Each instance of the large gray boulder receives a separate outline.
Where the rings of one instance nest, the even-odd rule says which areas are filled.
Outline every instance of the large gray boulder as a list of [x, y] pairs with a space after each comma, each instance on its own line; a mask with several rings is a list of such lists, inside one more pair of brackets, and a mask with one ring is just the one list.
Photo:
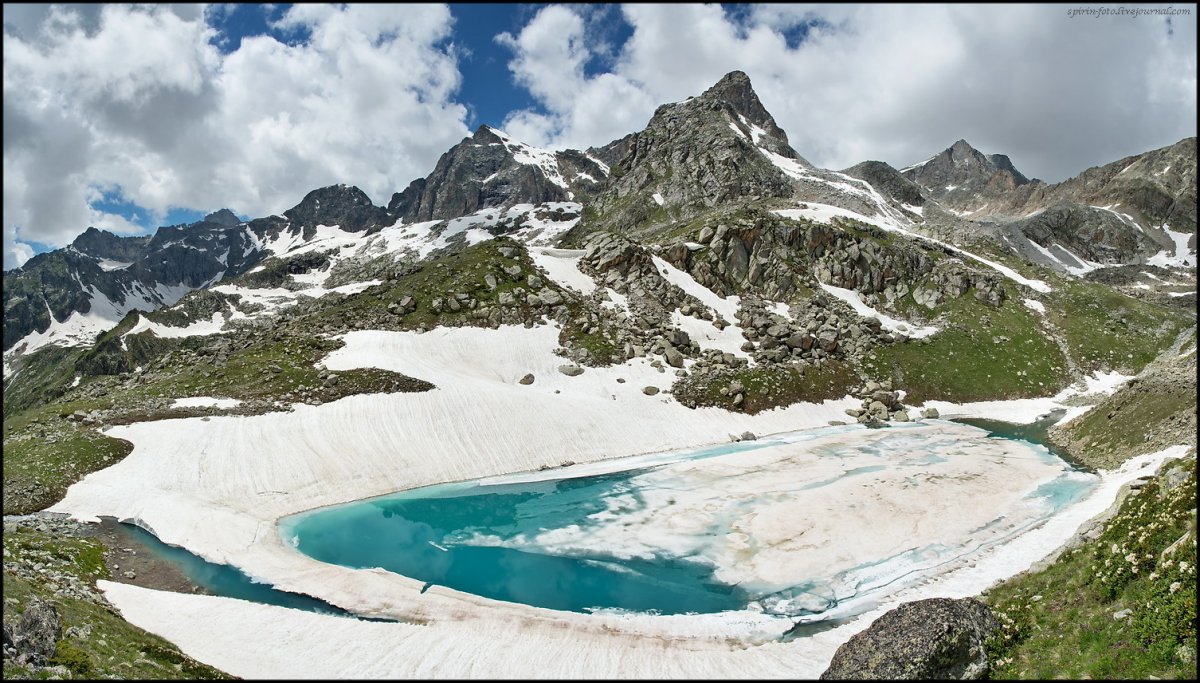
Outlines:
[[884, 614], [867, 629], [855, 635], [837, 650], [828, 669], [819, 677], [823, 680], [869, 679], [923, 679], [970, 680], [983, 678], [987, 674], [988, 662], [983, 642], [999, 627], [998, 623], [986, 605], [972, 598], [960, 599], [935, 598], [906, 603]]
[[17, 662], [44, 666], [55, 653], [57, 643], [62, 633], [61, 620], [54, 605], [34, 596], [28, 603], [21, 616], [13, 626], [6, 625], [5, 634], [6, 645], [11, 645], [17, 653]]

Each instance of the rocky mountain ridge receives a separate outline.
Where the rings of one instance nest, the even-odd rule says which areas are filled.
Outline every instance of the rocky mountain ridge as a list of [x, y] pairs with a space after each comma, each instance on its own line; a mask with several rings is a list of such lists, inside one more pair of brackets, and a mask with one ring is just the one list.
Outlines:
[[[123, 238], [89, 228], [70, 248], [37, 256], [22, 268], [5, 273], [6, 360], [48, 342], [81, 344], [131, 310], [150, 310], [172, 304], [183, 293], [257, 271], [256, 282], [283, 282], [291, 275], [331, 272], [333, 285], [377, 277], [426, 257], [431, 247], [420, 247], [399, 261], [384, 228], [432, 224], [427, 241], [435, 250], [482, 237], [482, 232], [556, 238], [539, 225], [569, 226], [563, 242], [583, 246], [589, 233], [612, 230], [641, 240], [669, 243], [680, 230], [714, 224], [703, 216], [727, 206], [809, 207], [799, 212], [825, 222], [824, 213], [925, 232], [953, 229], [987, 239], [1026, 262], [1077, 275], [1124, 262], [1186, 263], [1188, 247], [1178, 250], [1179, 234], [1141, 224], [1145, 215], [1187, 217], [1186, 198], [1195, 194], [1194, 139], [1085, 172], [1076, 178], [1053, 186], [1024, 177], [1004, 154], [985, 155], [961, 140], [927, 161], [899, 171], [881, 162], [863, 162], [840, 173], [816, 169], [795, 151], [742, 72], [731, 72], [703, 94], [658, 108], [645, 129], [598, 148], [552, 152], [521, 143], [486, 125], [445, 153], [428, 177], [417, 179], [380, 208], [358, 189], [342, 185], [315, 190], [283, 214], [244, 222], [225, 209], [192, 225], [161, 228], [154, 236]], [[329, 259], [317, 226], [337, 226], [338, 234], [379, 235], [363, 252], [380, 255], [374, 259]], [[727, 268], [758, 283], [771, 257], [733, 250]], [[1117, 196], [1142, 198], [1150, 208], [1136, 214], [1077, 203]], [[1017, 219], [991, 207], [969, 212], [958, 208], [982, 201], [1014, 211], [1052, 200], [1059, 202]], [[862, 272], [853, 262], [825, 266], [821, 273]], [[768, 277], [774, 296], [791, 290], [786, 278]], [[829, 279], [858, 286], [867, 282], [861, 276]], [[80, 331], [67, 322], [97, 319]], [[1158, 178], [1155, 192], [1144, 189], [1147, 177]], [[876, 294], [873, 283], [861, 290], [862, 295]]]

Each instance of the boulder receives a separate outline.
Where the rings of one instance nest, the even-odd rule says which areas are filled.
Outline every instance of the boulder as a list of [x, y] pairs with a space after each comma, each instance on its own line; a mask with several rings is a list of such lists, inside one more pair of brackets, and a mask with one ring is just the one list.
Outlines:
[[998, 629], [998, 623], [986, 605], [972, 598], [959, 599], [933, 598], [903, 604], [880, 617], [869, 628], [855, 635], [837, 650], [828, 669], [819, 678], [823, 680], [868, 679], [916, 680], [929, 679], [971, 680], [985, 677], [989, 666], [983, 642]]
[[672, 347], [667, 347], [664, 352], [664, 354], [668, 364], [676, 368], [682, 368], [684, 364], [684, 357], [679, 351]]
[[11, 630], [12, 645], [18, 653], [18, 661], [44, 666], [55, 653], [57, 642], [62, 634], [61, 620], [54, 605], [37, 597], [32, 597], [21, 616]]
[[650, 385], [643, 388], [643, 392], [645, 395], [652, 396], [657, 394], [661, 391], [658, 387]]
[[533, 373], [528, 373], [517, 382], [523, 385], [530, 385], [534, 383], [535, 379]]
[[583, 373], [585, 371], [582, 367], [575, 365], [559, 365], [558, 370], [563, 374], [569, 376], [577, 376]]

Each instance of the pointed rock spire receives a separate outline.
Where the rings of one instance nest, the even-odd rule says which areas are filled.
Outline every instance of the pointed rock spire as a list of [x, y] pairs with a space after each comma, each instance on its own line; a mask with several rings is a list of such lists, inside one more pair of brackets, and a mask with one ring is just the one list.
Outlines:
[[740, 70], [736, 70], [727, 74], [701, 95], [701, 99], [727, 102], [749, 122], [762, 128], [768, 134], [786, 143], [787, 135], [777, 124], [771, 115], [762, 104], [753, 88], [749, 76]]
[[220, 225], [229, 226], [235, 226], [241, 223], [241, 219], [228, 208], [223, 208], [207, 215], [203, 218], [203, 222], [215, 223]]

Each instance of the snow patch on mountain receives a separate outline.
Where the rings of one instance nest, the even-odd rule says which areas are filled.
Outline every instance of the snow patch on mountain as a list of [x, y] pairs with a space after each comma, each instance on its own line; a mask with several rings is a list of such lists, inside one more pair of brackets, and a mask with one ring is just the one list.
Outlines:
[[531, 247], [527, 250], [533, 263], [546, 272], [549, 278], [560, 285], [586, 295], [591, 294], [596, 288], [596, 284], [591, 277], [579, 270], [578, 265], [581, 258], [585, 254], [585, 250], [556, 249], [544, 247]]
[[231, 312], [224, 315], [220, 312], [214, 312], [210, 320], [198, 320], [189, 325], [182, 327], [170, 326], [154, 322], [143, 316], [139, 316], [138, 322], [122, 336], [133, 335], [148, 331], [160, 338], [180, 338], [194, 336], [206, 336], [223, 332], [228, 321], [238, 319], [249, 319], [249, 317], [240, 311], [235, 309]]
[[65, 321], [58, 321], [51, 311], [49, 327], [41, 332], [31, 332], [4, 353], [4, 376], [8, 377], [11, 372], [11, 364], [17, 357], [27, 355], [45, 346], [88, 346], [95, 342], [97, 336], [116, 325], [131, 310], [150, 311], [176, 303], [181, 296], [192, 289], [183, 285], [175, 286], [158, 285], [152, 290], [146, 290], [140, 283], [134, 286], [133, 291], [127, 291], [124, 301], [120, 303], [115, 302], [91, 285], [84, 287], [80, 286], [90, 297], [90, 309], [85, 313], [75, 310]]
[[510, 152], [517, 163], [537, 166], [549, 181], [565, 189], [569, 186], [563, 177], [554, 152], [532, 146], [514, 139], [502, 131], [489, 126], [489, 129], [501, 139], [506, 149]]
[[899, 332], [911, 338], [917, 339], [930, 336], [938, 332], [940, 328], [933, 326], [915, 326], [908, 322], [891, 317], [879, 312], [862, 301], [860, 293], [854, 290], [818, 283], [822, 289], [850, 305], [857, 314], [865, 318], [877, 318], [885, 329], [891, 332]]
[[1194, 239], [1194, 234], [1172, 231], [1166, 223], [1159, 228], [1168, 235], [1174, 243], [1175, 247], [1173, 255], [1165, 249], [1147, 260], [1148, 265], [1167, 267], [1197, 267], [1197, 252], [1189, 249], [1188, 244], [1190, 240]]
[[241, 400], [230, 398], [202, 397], [191, 397], [175, 399], [172, 404], [171, 408], [202, 407], [214, 407], [223, 409], [235, 407], [241, 404]]
[[1056, 243], [1052, 244], [1050, 248], [1044, 247], [1033, 240], [1027, 239], [1028, 243], [1048, 259], [1072, 275], [1081, 276], [1087, 273], [1108, 266], [1104, 264], [1088, 261], [1070, 251], [1060, 244]]

